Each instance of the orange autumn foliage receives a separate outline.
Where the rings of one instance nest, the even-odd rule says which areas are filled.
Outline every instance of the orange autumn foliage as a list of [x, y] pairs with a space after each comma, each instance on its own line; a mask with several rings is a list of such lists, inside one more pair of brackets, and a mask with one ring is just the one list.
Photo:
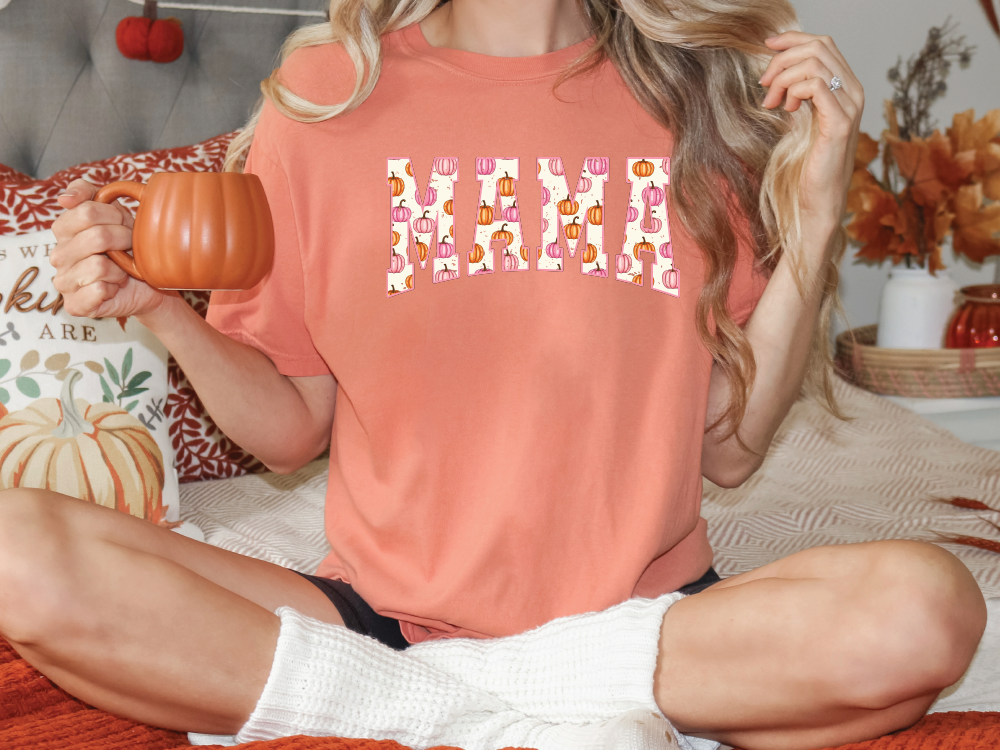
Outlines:
[[[886, 115], [890, 125], [879, 143], [863, 132], [859, 138], [847, 207], [852, 216], [847, 233], [861, 246], [855, 256], [878, 264], [888, 258], [896, 265], [909, 259], [933, 272], [944, 267], [940, 251], [947, 236], [952, 235], [954, 252], [980, 264], [989, 256], [1000, 254], [1000, 109], [990, 111], [977, 122], [972, 110], [957, 114], [944, 135], [936, 129], [929, 138], [900, 139], [893, 104], [886, 102]], [[882, 180], [877, 179], [868, 166], [882, 152]]]

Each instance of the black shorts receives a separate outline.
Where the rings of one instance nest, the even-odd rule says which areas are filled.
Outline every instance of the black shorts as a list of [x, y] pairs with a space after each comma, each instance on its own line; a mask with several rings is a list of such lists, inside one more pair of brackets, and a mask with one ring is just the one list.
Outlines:
[[[318, 587], [334, 604], [348, 628], [353, 631], [371, 637], [396, 650], [404, 650], [409, 644], [402, 635], [399, 620], [379, 615], [354, 590], [351, 585], [338, 580], [329, 579], [296, 572]], [[713, 568], [710, 569], [698, 580], [679, 589], [681, 593], [689, 595], [697, 593], [722, 580]]]

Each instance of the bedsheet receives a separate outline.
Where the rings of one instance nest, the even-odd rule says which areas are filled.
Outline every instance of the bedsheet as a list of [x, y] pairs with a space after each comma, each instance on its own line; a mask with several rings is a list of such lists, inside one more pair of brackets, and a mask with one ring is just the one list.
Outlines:
[[[801, 399], [794, 405], [777, 433], [762, 468], [738, 489], [722, 489], [705, 481], [702, 515], [707, 519], [716, 568], [723, 577], [752, 569], [799, 550], [825, 544], [900, 538], [940, 541], [940, 535], [971, 535], [1000, 540], [1000, 532], [981, 519], [1000, 521], [1000, 513], [968, 510], [941, 503], [939, 498], [968, 497], [1000, 509], [1000, 452], [966, 445], [944, 429], [887, 400], [836, 379], [834, 389], [841, 407], [853, 419], [845, 422], [834, 417], [813, 400]], [[288, 476], [269, 474], [181, 485], [182, 515], [202, 528], [211, 544], [310, 573], [329, 550], [322, 530], [327, 461], [321, 459]], [[1000, 554], [953, 544], [945, 544], [971, 569], [987, 597], [1000, 595]]]

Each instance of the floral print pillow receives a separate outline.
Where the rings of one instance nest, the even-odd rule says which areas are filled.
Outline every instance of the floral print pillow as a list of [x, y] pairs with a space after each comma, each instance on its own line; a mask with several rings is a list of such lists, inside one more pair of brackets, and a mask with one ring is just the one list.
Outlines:
[[[228, 146], [237, 133], [233, 131], [194, 145], [112, 157], [106, 160], [79, 165], [59, 172], [44, 180], [38, 180], [0, 164], [0, 235], [22, 235], [48, 230], [62, 210], [55, 199], [72, 180], [83, 178], [98, 186], [121, 180], [147, 181], [156, 172], [221, 171]], [[226, 437], [208, 416], [193, 389], [174, 359], [169, 357], [167, 398], [163, 410], [175, 456], [175, 465], [180, 482], [225, 478], [267, 470], [260, 462]], [[183, 297], [204, 317], [208, 306], [208, 292], [185, 292]], [[122, 203], [134, 209], [136, 204], [124, 198]]]

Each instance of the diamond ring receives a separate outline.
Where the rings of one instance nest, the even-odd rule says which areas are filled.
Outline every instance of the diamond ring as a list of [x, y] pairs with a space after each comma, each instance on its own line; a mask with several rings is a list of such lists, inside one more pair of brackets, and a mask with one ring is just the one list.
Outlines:
[[835, 76], [830, 80], [829, 86], [829, 91], [835, 91], [842, 88], [843, 82], [839, 77]]

